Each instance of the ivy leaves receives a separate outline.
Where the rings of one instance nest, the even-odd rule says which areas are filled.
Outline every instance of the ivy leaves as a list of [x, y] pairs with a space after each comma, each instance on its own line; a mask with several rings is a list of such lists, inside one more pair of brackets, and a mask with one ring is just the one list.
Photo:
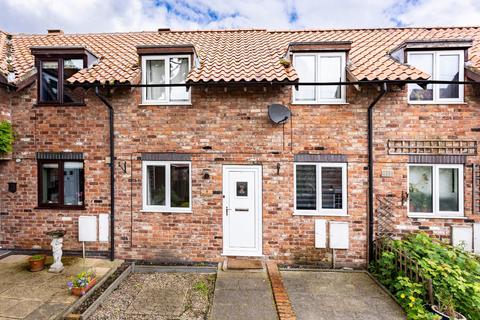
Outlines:
[[14, 139], [13, 135], [13, 131], [11, 123], [7, 121], [1, 121], [0, 124], [0, 154], [6, 154], [12, 152], [12, 148]]

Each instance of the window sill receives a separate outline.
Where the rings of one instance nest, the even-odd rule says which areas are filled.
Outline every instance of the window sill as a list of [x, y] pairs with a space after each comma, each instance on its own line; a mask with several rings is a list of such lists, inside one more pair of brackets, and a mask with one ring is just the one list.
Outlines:
[[455, 101], [420, 101], [422, 102], [407, 101], [408, 105], [415, 106], [424, 105], [428, 106], [429, 105], [467, 105], [468, 103], [461, 101], [453, 102]]
[[468, 219], [468, 218], [462, 215], [447, 215], [443, 216], [439, 215], [417, 214], [413, 214], [409, 213], [408, 216], [410, 218], [429, 219], [457, 219], [461, 220]]
[[322, 101], [320, 102], [292, 102], [290, 103], [292, 106], [296, 106], [315, 105], [350, 105], [350, 103], [343, 101], [334, 102], [334, 101], [329, 102], [327, 101]]
[[313, 213], [303, 212], [295, 212], [294, 211], [293, 216], [309, 216], [328, 217], [349, 217], [349, 215], [345, 213], [327, 213], [317, 212]]
[[188, 214], [192, 214], [193, 212], [191, 209], [187, 210], [170, 210], [164, 209], [166, 210], [159, 209], [161, 210], [149, 209], [143, 209], [145, 210], [140, 210], [141, 213], [165, 213], [180, 214], [184, 213]]
[[189, 102], [177, 102], [173, 103], [169, 102], [151, 102], [153, 103], [144, 102], [140, 104], [139, 103], [139, 107], [152, 106], [161, 106], [159, 107], [166, 106], [170, 106], [168, 107], [177, 106], [184, 106], [182, 107], [188, 106], [192, 106], [192, 104], [189, 100]]
[[37, 206], [32, 209], [37, 210], [76, 210], [74, 211], [82, 210], [86, 210], [86, 207], [84, 206], [44, 206]]
[[32, 106], [37, 107], [84, 107], [87, 105], [84, 103], [36, 103]]

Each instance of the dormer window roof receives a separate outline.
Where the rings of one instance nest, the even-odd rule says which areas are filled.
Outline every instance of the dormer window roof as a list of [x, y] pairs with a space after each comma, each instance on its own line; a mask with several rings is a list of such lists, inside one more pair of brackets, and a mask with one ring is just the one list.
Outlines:
[[402, 63], [406, 63], [406, 53], [410, 51], [426, 51], [449, 50], [466, 50], [473, 46], [473, 41], [470, 39], [437, 39], [435, 40], [408, 40], [403, 42], [392, 50], [390, 51], [390, 55], [397, 60]]
[[290, 42], [287, 51], [287, 56], [289, 53], [300, 52], [319, 52], [346, 51], [350, 51], [352, 43], [351, 41], [322, 41], [318, 42]]

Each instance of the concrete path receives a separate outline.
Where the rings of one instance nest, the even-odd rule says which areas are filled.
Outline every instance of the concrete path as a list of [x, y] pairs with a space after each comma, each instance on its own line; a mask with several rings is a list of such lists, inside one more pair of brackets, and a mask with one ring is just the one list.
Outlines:
[[365, 272], [338, 272], [304, 271], [281, 271], [282, 278], [298, 320], [319, 320], [323, 319], [334, 320], [352, 319], [387, 320], [402, 320], [407, 318], [400, 306], [371, 279]]
[[[54, 318], [78, 299], [70, 293], [67, 287], [67, 281], [69, 277], [87, 269], [93, 269], [97, 272], [97, 277], [100, 278], [104, 275], [113, 267], [121, 263], [121, 261], [110, 262], [109, 260], [101, 259], [93, 259], [87, 258], [85, 262], [80, 258], [64, 257], [62, 260], [65, 266], [65, 270], [59, 274], [48, 273], [47, 269], [42, 271], [33, 273], [28, 270], [28, 260], [29, 256], [23, 255], [11, 255], [0, 260], [0, 319], [33, 319], [37, 320]], [[52, 263], [50, 256], [47, 260], [48, 265]]]
[[218, 271], [214, 294], [213, 305], [210, 320], [243, 320], [247, 319], [264, 320], [278, 320], [270, 284], [267, 273], [263, 271]]

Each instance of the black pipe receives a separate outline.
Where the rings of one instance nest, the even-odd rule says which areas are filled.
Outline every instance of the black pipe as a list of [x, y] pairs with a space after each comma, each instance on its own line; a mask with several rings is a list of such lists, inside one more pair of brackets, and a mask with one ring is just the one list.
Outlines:
[[112, 262], [115, 258], [115, 243], [114, 238], [115, 234], [114, 230], [115, 224], [115, 164], [115, 155], [114, 132], [114, 111], [113, 107], [107, 99], [99, 93], [98, 86], [95, 89], [95, 95], [107, 106], [109, 113], [109, 131], [110, 153], [110, 210], [111, 208], [110, 217], [110, 258]]
[[287, 81], [249, 81], [229, 82], [221, 81], [215, 82], [211, 81], [207, 82], [200, 82], [160, 84], [140, 84], [124, 83], [102, 84], [97, 82], [95, 83], [85, 83], [65, 84], [69, 87], [74, 87], [93, 88], [91, 87], [118, 88], [155, 87], [180, 87], [203, 86], [222, 86], [231, 85], [244, 86], [253, 84], [264, 85], [283, 85], [306, 86], [321, 86], [344, 85], [364, 85], [368, 84], [379, 85], [387, 84], [394, 85], [417, 84], [419, 85], [436, 84], [458, 84], [469, 85], [480, 84], [478, 81], [459, 81], [437, 80], [366, 80], [364, 81], [325, 82], [309, 82]]
[[373, 257], [373, 244], [374, 222], [374, 184], [373, 179], [374, 173], [373, 162], [373, 114], [374, 108], [378, 101], [384, 96], [387, 91], [387, 83], [382, 83], [381, 90], [377, 97], [371, 103], [368, 108], [368, 187], [369, 185], [368, 194], [368, 231], [369, 261], [371, 261]]

